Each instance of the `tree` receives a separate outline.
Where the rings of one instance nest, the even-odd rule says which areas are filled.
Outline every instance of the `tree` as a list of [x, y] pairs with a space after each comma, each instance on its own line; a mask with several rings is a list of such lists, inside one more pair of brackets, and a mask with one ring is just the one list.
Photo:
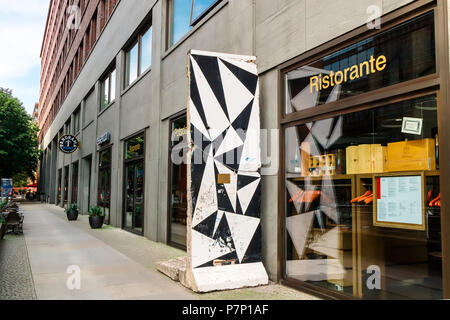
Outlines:
[[13, 187], [18, 188], [20, 188], [28, 186], [30, 183], [30, 178], [28, 174], [26, 173], [21, 173], [14, 176], [13, 177]]
[[38, 141], [37, 134], [39, 130], [37, 125], [27, 113], [19, 100], [13, 96], [11, 90], [0, 88], [0, 178], [11, 178], [16, 176], [25, 174], [34, 180], [34, 174], [40, 153], [38, 146]]

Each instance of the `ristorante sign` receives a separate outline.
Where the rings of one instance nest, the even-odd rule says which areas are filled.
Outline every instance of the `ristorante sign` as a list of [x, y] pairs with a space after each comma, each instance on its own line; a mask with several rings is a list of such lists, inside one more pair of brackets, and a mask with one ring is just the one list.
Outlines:
[[347, 82], [356, 80], [377, 72], [381, 72], [386, 68], [387, 60], [386, 56], [381, 55], [376, 58], [372, 56], [368, 61], [364, 61], [358, 65], [354, 65], [345, 69], [337, 71], [331, 71], [326, 75], [321, 74], [310, 78], [310, 91], [311, 93], [319, 91], [333, 87]]
[[59, 143], [59, 148], [63, 153], [70, 154], [75, 152], [80, 146], [80, 144], [76, 136], [70, 135], [65, 135], [60, 138]]

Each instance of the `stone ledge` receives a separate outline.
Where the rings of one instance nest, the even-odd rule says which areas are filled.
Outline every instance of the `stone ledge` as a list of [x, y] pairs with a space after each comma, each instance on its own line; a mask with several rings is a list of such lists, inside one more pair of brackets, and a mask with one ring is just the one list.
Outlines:
[[180, 281], [184, 279], [185, 277], [187, 261], [187, 257], [181, 257], [167, 261], [161, 262], [157, 262], [156, 265], [157, 270], [170, 278], [175, 281]]

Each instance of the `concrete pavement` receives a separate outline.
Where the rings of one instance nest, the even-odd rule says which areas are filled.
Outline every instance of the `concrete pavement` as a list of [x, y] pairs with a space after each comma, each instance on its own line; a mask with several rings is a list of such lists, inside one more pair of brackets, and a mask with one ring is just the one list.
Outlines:
[[[37, 299], [101, 299], [196, 299], [195, 295], [168, 279], [146, 268], [82, 229], [70, 223], [57, 211], [63, 211], [58, 209], [40, 205], [27, 205], [23, 207], [25, 215], [24, 231], [34, 282]], [[68, 290], [66, 283], [70, 275], [66, 272], [69, 266], [79, 266], [81, 273], [81, 290]], [[87, 223], [86, 219], [81, 219], [81, 223]]]
[[[144, 299], [184, 299], [188, 300], [203, 299], [287, 299], [292, 300], [317, 299], [309, 295], [275, 284], [258, 288], [251, 288], [197, 295], [158, 272], [155, 266], [156, 262], [182, 256], [185, 252], [106, 225], [102, 230], [90, 230], [87, 216], [80, 216], [77, 222], [68, 222], [63, 209], [52, 205], [38, 204], [22, 204], [21, 208], [25, 214], [24, 235], [35, 292], [35, 298], [40, 299], [77, 300]], [[67, 272], [68, 266], [79, 266], [81, 273], [81, 290], [70, 290], [67, 286], [67, 281], [70, 276]]]

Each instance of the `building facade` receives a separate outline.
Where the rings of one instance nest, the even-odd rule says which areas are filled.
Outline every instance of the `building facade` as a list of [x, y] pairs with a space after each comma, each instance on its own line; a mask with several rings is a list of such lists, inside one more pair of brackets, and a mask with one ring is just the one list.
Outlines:
[[[189, 87], [187, 80], [187, 54], [191, 49], [255, 56], [260, 78], [261, 127], [269, 132], [261, 186], [262, 257], [270, 279], [325, 297], [376, 299], [418, 298], [437, 299], [450, 296], [450, 223], [448, 198], [450, 177], [448, 112], [449, 50], [449, 7], [446, 0], [255, 0], [172, 0], [128, 1], [96, 0], [74, 1], [51, 0], [41, 55], [42, 65], [39, 108], [40, 144], [44, 151], [39, 167], [39, 187], [47, 202], [63, 207], [76, 202], [83, 214], [96, 204], [104, 210], [107, 223], [154, 240], [183, 248], [186, 244], [187, 165], [173, 162], [172, 155], [182, 152], [187, 131], [186, 107]], [[65, 135], [74, 135], [82, 146], [71, 155], [58, 150], [59, 139]]]

